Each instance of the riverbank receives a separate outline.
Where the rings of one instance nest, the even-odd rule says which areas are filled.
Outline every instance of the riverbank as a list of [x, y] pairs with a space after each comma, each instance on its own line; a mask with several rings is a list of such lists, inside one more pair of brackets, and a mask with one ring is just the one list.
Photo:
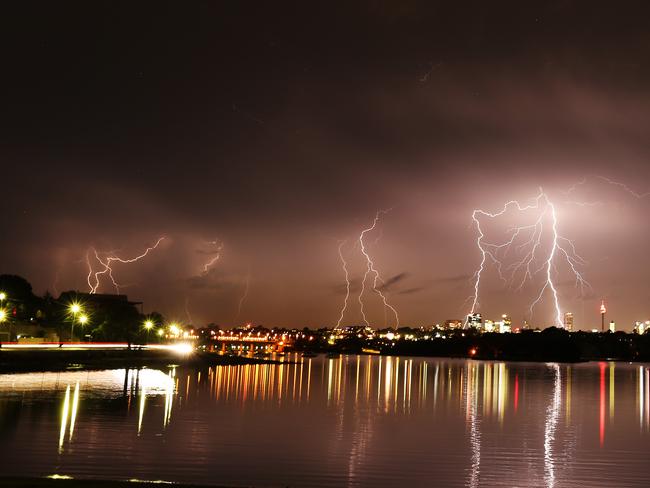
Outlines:
[[124, 349], [112, 349], [108, 350], [94, 349], [90, 350], [78, 349], [18, 350], [5, 349], [0, 351], [0, 373], [48, 371], [62, 371], [78, 369], [86, 370], [99, 369], [133, 368], [152, 367], [164, 367], [172, 364], [182, 366], [238, 365], [246, 364], [278, 364], [282, 362], [263, 358], [236, 356], [199, 352], [184, 354], [172, 350]]

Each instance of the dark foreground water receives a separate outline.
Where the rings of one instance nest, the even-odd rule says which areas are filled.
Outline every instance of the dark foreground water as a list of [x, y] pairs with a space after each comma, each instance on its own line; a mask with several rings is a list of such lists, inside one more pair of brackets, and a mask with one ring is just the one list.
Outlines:
[[179, 481], [210, 484], [271, 486], [357, 486], [650, 487], [650, 368], [645, 365], [594, 363], [576, 365], [501, 363], [440, 359], [343, 356], [333, 359], [318, 357], [295, 364], [216, 367], [199, 370], [182, 369], [13, 374], [0, 376], [0, 475], [30, 476], [67, 475], [72, 477]]

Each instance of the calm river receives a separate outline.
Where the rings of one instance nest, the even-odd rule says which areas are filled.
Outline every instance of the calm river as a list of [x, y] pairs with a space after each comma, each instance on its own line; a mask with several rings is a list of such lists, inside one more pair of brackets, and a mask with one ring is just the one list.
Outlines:
[[592, 363], [578, 365], [486, 362], [444, 359], [355, 356], [305, 359], [292, 355], [297, 364], [215, 367], [198, 370], [181, 368], [16, 374], [0, 375], [0, 473], [4, 476], [46, 476], [55, 474], [83, 478], [158, 480], [227, 485], [289, 486], [586, 487], [650, 487], [650, 366], [638, 364]]

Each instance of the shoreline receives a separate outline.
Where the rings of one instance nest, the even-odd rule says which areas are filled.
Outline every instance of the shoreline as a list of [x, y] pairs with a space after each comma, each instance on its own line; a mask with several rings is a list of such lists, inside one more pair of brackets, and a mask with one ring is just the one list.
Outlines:
[[55, 487], [78, 488], [151, 488], [152, 485], [172, 486], [175, 488], [232, 488], [225, 485], [206, 485], [179, 483], [155, 480], [119, 480], [97, 479], [79, 479], [64, 477], [6, 477], [0, 476], [0, 486], [10, 488], [46, 488]]
[[252, 364], [281, 364], [289, 362], [262, 358], [224, 355], [199, 352], [183, 355], [169, 351], [153, 350], [55, 350], [0, 350], [0, 374], [27, 372], [85, 370], [156, 367], [165, 367], [170, 365], [187, 366], [226, 366]]

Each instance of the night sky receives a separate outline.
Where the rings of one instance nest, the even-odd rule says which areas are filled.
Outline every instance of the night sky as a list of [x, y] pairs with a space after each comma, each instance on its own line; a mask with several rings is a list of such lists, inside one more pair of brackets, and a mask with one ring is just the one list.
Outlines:
[[[354, 291], [343, 324], [360, 322], [357, 294], [365, 263], [355, 242], [379, 210], [391, 208], [365, 242], [385, 283], [379, 285], [406, 325], [427, 325], [466, 315], [473, 290], [472, 276], [481, 260], [471, 215], [474, 207], [496, 213], [510, 198], [528, 202], [543, 188], [556, 206], [559, 232], [571, 239], [585, 261], [580, 269], [593, 288], [580, 292], [560, 260], [553, 271], [562, 310], [575, 312], [577, 327], [599, 327], [598, 307], [602, 297], [619, 328], [630, 330], [634, 320], [650, 319], [648, 260], [650, 167], [650, 34], [644, 2], [607, 3], [567, 1], [531, 2], [440, 2], [404, 0], [330, 3], [296, 2], [23, 2], [3, 12], [1, 33], [3, 98], [0, 155], [2, 163], [0, 272], [24, 275], [38, 292], [87, 291], [85, 255], [91, 247], [128, 259], [165, 236], [162, 244], [139, 263], [113, 266], [121, 291], [172, 318], [200, 325], [210, 322], [226, 325], [245, 322], [297, 327], [335, 325], [344, 298], [345, 284], [337, 248], [342, 239]], [[490, 318], [508, 312], [519, 325], [525, 318], [538, 327], [553, 324], [553, 306], [547, 293], [531, 318], [527, 310], [544, 278], [539, 272], [520, 292], [503, 285], [490, 265], [483, 276], [479, 310]], [[395, 324], [372, 291], [366, 296], [367, 317], [375, 327]], [[510, 214], [498, 222], [483, 221], [487, 238], [501, 241], [519, 216]], [[115, 292], [104, 276], [98, 292]], [[205, 273], [204, 264], [214, 258], [221, 244], [220, 258]], [[599, 177], [626, 184], [636, 195]], [[564, 192], [585, 177], [585, 183], [568, 195]]]

